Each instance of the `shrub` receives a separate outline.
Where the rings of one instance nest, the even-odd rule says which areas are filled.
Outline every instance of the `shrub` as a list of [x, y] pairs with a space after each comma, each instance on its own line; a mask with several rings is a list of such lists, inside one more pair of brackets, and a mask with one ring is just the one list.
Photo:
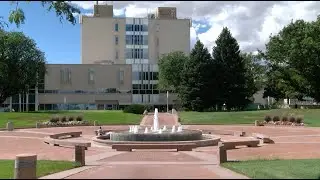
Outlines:
[[144, 109], [148, 111], [148, 112], [152, 112], [150, 111], [154, 110], [154, 107], [151, 105], [145, 105]]
[[144, 110], [145, 110], [145, 106], [144, 105], [136, 104], [131, 104], [133, 105], [126, 106], [123, 111], [123, 112], [128, 113], [139, 114], [143, 114]]
[[283, 122], [287, 122], [288, 121], [288, 117], [287, 116], [283, 116], [282, 119]]
[[289, 119], [289, 121], [293, 123], [297, 121], [296, 120], [295, 117], [291, 116]]
[[83, 117], [81, 116], [77, 116], [76, 119], [76, 121], [82, 121], [83, 119]]
[[68, 119], [68, 121], [74, 121], [74, 117], [72, 116], [71, 115]]
[[271, 121], [271, 117], [268, 115], [267, 116], [266, 115], [264, 119], [266, 122], [270, 122]]
[[273, 119], [274, 122], [276, 122], [280, 121], [280, 117], [278, 116], [274, 116]]
[[296, 122], [300, 124], [301, 123], [303, 122], [303, 118], [301, 117], [297, 117], [296, 120]]
[[66, 116], [64, 116], [60, 118], [61, 123], [62, 122], [66, 122], [67, 120]]
[[49, 121], [52, 123], [57, 123], [59, 120], [59, 118], [57, 117], [52, 117]]

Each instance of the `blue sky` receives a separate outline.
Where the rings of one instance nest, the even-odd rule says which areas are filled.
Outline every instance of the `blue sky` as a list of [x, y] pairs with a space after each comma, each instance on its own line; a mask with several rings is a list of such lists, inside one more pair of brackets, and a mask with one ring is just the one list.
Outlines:
[[[80, 63], [80, 28], [79, 24], [73, 25], [66, 21], [62, 21], [62, 24], [57, 16], [56, 18], [55, 12], [53, 11], [48, 12], [45, 8], [42, 7], [40, 2], [33, 2], [27, 3], [22, 1], [19, 6], [23, 8], [26, 18], [25, 23], [18, 28], [16, 28], [15, 24], [9, 24], [9, 28], [6, 30], [22, 31], [28, 36], [35, 40], [39, 48], [45, 53], [46, 57], [48, 63], [57, 63], [74, 64]], [[8, 16], [11, 9], [16, 7], [8, 2], [1, 2], [0, 11], [0, 16], [4, 16], [4, 20], [8, 21]]]

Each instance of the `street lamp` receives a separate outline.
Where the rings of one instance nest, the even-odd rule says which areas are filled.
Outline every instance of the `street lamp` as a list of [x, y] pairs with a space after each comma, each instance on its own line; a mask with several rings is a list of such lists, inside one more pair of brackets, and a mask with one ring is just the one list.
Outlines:
[[167, 112], [169, 112], [169, 105], [168, 107], [169, 100], [168, 102], [169, 96], [169, 91], [167, 91]]

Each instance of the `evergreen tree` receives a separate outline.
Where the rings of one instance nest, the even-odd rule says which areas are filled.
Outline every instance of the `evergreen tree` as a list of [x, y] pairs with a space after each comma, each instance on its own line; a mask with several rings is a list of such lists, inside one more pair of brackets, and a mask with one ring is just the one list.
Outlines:
[[232, 35], [226, 26], [221, 33], [216, 41], [216, 45], [213, 49], [213, 59], [214, 63], [217, 68], [217, 72], [219, 76], [217, 84], [219, 89], [218, 92], [219, 92], [217, 100], [218, 104], [221, 108], [222, 103], [226, 103], [227, 109], [235, 108], [239, 110], [244, 108], [249, 102], [249, 98], [251, 98], [254, 93], [252, 89], [253, 79], [252, 75], [248, 71], [245, 60], [240, 53], [239, 46], [236, 39]]
[[214, 81], [213, 75], [215, 72], [213, 64], [212, 58], [207, 48], [205, 48], [203, 44], [199, 41], [197, 41], [194, 48], [192, 50], [190, 56], [186, 61], [182, 72], [182, 76], [181, 83], [178, 94], [181, 100], [182, 105], [187, 108], [191, 110], [198, 111], [202, 111], [212, 106], [213, 93], [212, 91], [213, 79]]

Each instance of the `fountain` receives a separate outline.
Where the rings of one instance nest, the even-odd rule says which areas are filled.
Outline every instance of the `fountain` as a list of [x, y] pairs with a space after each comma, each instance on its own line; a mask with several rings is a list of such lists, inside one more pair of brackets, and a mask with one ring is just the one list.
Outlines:
[[153, 131], [158, 131], [159, 129], [159, 125], [158, 114], [158, 110], [156, 107], [155, 109], [153, 121]]
[[148, 133], [148, 127], [146, 127], [144, 133]]
[[153, 123], [151, 127], [129, 126], [129, 131], [119, 131], [110, 133], [109, 136], [97, 136], [92, 140], [100, 144], [107, 144], [109, 145], [121, 143], [146, 143], [150, 142], [155, 143], [172, 143], [195, 142], [198, 146], [216, 145], [220, 138], [212, 135], [203, 135], [201, 130], [197, 130], [183, 129], [181, 125], [169, 127], [164, 125], [161, 129], [159, 122], [158, 114], [158, 110], [159, 109], [155, 108], [153, 119]]

